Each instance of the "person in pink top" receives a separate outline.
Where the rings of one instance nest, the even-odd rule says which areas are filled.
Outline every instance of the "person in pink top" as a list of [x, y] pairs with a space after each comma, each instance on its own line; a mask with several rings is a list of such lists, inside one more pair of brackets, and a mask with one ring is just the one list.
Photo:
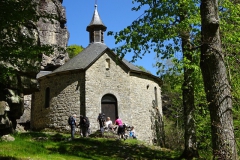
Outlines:
[[122, 120], [117, 116], [115, 121], [115, 125], [119, 125], [117, 126], [123, 125]]
[[122, 121], [119, 117], [120, 116], [117, 116], [115, 121], [115, 125], [118, 125], [117, 135], [118, 133], [119, 137], [119, 138], [123, 138], [124, 132], [123, 122]]

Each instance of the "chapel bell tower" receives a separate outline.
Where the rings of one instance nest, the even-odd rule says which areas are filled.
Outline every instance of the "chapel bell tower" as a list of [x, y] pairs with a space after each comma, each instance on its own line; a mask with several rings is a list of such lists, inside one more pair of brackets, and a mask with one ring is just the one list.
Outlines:
[[90, 43], [92, 43], [99, 42], [104, 43], [104, 32], [105, 32], [107, 28], [103, 23], [98, 13], [97, 9], [97, 5], [95, 3], [95, 8], [94, 13], [92, 19], [90, 23], [87, 27], [86, 29], [89, 33], [89, 39]]

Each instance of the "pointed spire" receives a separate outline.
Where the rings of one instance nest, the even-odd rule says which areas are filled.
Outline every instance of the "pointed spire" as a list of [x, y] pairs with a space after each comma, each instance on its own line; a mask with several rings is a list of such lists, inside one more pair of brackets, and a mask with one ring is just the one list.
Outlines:
[[97, 42], [103, 42], [101, 43], [105, 42], [103, 40], [103, 32], [106, 31], [107, 28], [103, 23], [98, 13], [97, 9], [97, 5], [95, 3], [95, 8], [94, 13], [92, 19], [90, 23], [87, 27], [86, 29], [89, 33], [90, 37], [90, 43]]
[[104, 32], [106, 29], [106, 27], [103, 23], [98, 13], [97, 9], [97, 5], [95, 3], [95, 8], [93, 16], [91, 21], [87, 28], [87, 32], [88, 30], [89, 29], [93, 26], [97, 25], [103, 27], [101, 28], [105, 28]]

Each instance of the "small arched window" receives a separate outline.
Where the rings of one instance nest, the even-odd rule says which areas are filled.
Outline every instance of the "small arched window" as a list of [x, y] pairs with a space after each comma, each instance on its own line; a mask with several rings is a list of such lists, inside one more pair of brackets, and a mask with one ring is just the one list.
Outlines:
[[105, 64], [106, 70], [109, 70], [110, 68], [110, 60], [111, 59], [107, 58]]
[[157, 89], [158, 88], [154, 87], [155, 100], [156, 104], [158, 104], [158, 98], [156, 97], [158, 97], [157, 93]]
[[45, 108], [49, 108], [50, 104], [50, 89], [48, 86], [45, 91]]

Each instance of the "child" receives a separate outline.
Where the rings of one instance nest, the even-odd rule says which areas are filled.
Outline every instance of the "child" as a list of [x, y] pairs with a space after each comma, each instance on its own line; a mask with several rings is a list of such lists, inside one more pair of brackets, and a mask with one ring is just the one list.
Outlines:
[[135, 139], [136, 139], [136, 135], [135, 131], [134, 126], [132, 126], [130, 132], [129, 133], [129, 137]]

